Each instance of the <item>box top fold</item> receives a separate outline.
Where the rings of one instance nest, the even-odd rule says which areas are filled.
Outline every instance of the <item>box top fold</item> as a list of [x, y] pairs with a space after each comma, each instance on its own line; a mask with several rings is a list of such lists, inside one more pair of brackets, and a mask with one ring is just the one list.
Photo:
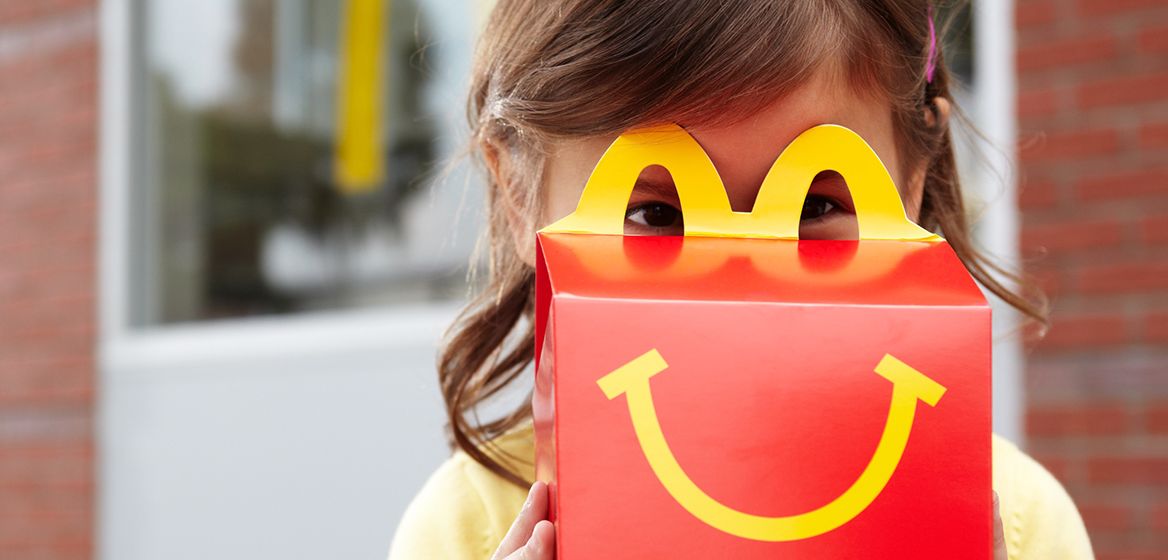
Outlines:
[[695, 237], [585, 235], [541, 232], [538, 236], [538, 263], [549, 282], [551, 296], [664, 301], [703, 301], [873, 305], [988, 306], [986, 299], [947, 243], [870, 240], [858, 241], [796, 240]]

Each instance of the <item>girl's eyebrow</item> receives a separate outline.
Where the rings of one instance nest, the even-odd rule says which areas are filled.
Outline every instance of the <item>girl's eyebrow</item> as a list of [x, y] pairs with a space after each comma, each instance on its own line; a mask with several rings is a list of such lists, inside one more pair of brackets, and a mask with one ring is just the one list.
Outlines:
[[663, 181], [658, 179], [652, 178], [639, 177], [634, 184], [633, 192], [648, 197], [655, 197], [670, 200], [678, 200], [678, 195], [671, 177]]

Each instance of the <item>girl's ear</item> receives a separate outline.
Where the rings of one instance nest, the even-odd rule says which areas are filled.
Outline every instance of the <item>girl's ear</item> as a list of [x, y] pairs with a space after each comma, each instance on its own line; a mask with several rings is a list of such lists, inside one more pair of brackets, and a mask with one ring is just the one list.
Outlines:
[[951, 109], [951, 105], [948, 99], [943, 97], [933, 97], [931, 106], [925, 108], [926, 114], [925, 118], [927, 125], [931, 128], [939, 127], [943, 128], [948, 126]]
[[[929, 161], [921, 161], [913, 171], [904, 194], [905, 209], [909, 218], [914, 221], [918, 220], [923, 199], [923, 190]], [[923, 108], [925, 123], [929, 128], [942, 129], [948, 126], [951, 110], [951, 105], [948, 99], [939, 96], [933, 98], [930, 103]]]
[[480, 140], [479, 145], [492, 185], [498, 191], [488, 198], [491, 204], [500, 205], [497, 209], [491, 209], [491, 214], [501, 212], [505, 220], [513, 247], [520, 259], [529, 266], [534, 266], [534, 211], [522, 202], [526, 198], [518, 189], [513, 171], [514, 164], [508, 151], [495, 143], [487, 140]]

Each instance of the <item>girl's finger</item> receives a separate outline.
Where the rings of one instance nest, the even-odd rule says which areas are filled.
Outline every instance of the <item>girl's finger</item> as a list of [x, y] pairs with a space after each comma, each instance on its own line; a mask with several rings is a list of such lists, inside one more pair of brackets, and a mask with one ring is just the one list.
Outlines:
[[533, 528], [531, 537], [525, 545], [525, 553], [519, 557], [523, 560], [554, 560], [555, 556], [555, 536], [554, 525], [549, 521], [545, 520], [541, 520]]
[[993, 520], [994, 552], [994, 560], [1008, 560], [1007, 550], [1004, 538], [1004, 531], [1000, 513], [998, 493], [994, 492], [993, 497], [993, 504], [994, 516]]
[[537, 481], [532, 486], [525, 502], [520, 512], [492, 557], [493, 560], [505, 559], [522, 547], [529, 539], [537, 522], [547, 518], [547, 499], [546, 484]]

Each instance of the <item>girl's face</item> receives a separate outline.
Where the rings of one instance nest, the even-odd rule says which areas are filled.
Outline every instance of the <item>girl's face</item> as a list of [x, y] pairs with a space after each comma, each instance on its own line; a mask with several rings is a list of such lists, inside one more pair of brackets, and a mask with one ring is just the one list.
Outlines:
[[[889, 170], [901, 193], [909, 218], [915, 221], [919, 213], [925, 166], [911, 170], [904, 169], [895, 143], [890, 104], [858, 93], [842, 80], [832, 78], [830, 72], [820, 71], [814, 78], [785, 97], [733, 124], [716, 127], [692, 126], [679, 122], [701, 145], [714, 163], [724, 183], [733, 210], [743, 212], [751, 209], [763, 179], [784, 147], [802, 132], [813, 126], [828, 123], [843, 125], [855, 131], [868, 142]], [[606, 148], [616, 139], [611, 136], [558, 142], [548, 155], [544, 180], [542, 226], [557, 220], [574, 211], [586, 181]], [[679, 235], [683, 233], [680, 205], [669, 172], [655, 165], [645, 170], [636, 184], [628, 207], [625, 230], [628, 235]], [[856, 239], [858, 228], [847, 187], [842, 177], [832, 171], [816, 176], [805, 203], [799, 232], [802, 239]]]

